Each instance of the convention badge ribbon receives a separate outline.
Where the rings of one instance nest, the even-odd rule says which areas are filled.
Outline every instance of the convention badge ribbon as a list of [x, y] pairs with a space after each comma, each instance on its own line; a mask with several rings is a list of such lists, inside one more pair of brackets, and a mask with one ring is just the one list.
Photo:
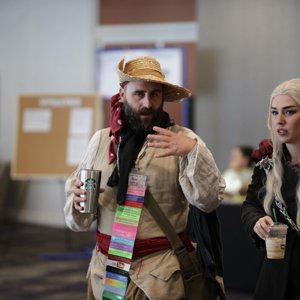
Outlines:
[[102, 298], [105, 300], [124, 300], [129, 278], [129, 271], [133, 254], [133, 250], [140, 218], [144, 202], [146, 187], [146, 176], [138, 173], [136, 169], [132, 169], [129, 175], [128, 183], [128, 187], [125, 199], [124, 205], [117, 205], [112, 231], [111, 239], [108, 252], [108, 257], [106, 265], [106, 273], [105, 284]]

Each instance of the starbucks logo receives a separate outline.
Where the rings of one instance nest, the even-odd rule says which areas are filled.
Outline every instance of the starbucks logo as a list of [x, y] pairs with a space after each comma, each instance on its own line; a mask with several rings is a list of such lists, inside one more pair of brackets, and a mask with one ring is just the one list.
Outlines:
[[84, 186], [85, 190], [90, 191], [96, 190], [97, 185], [96, 180], [92, 178], [89, 178], [85, 180]]

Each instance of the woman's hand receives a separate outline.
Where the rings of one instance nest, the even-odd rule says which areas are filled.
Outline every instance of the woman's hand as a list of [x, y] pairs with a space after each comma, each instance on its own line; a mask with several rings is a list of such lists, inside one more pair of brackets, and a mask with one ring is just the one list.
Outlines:
[[253, 229], [256, 234], [262, 239], [265, 240], [268, 236], [271, 228], [274, 224], [274, 223], [271, 217], [267, 216], [260, 218], [255, 224], [254, 228]]
[[162, 149], [167, 149], [161, 154], [154, 155], [158, 158], [170, 156], [186, 156], [193, 148], [196, 144], [196, 139], [193, 139], [187, 136], [178, 134], [166, 129], [155, 126], [154, 125], [153, 130], [159, 134], [150, 134], [147, 136], [148, 140], [148, 146], [153, 148]]
[[[80, 207], [80, 202], [86, 202], [86, 196], [85, 198], [86, 192], [86, 190], [80, 188], [83, 184], [83, 182], [78, 179], [75, 180], [74, 186], [72, 190], [73, 194], [74, 194], [73, 201], [74, 208], [78, 211], [80, 211], [84, 209], [81, 205]], [[101, 193], [105, 192], [103, 188], [100, 188], [99, 192]]]

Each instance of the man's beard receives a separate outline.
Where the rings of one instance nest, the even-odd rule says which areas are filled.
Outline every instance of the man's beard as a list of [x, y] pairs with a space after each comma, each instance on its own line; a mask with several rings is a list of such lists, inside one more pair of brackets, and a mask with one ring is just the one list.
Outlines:
[[[163, 110], [162, 106], [156, 110], [152, 108], [142, 108], [141, 110], [137, 111], [132, 108], [125, 99], [122, 107], [126, 122], [132, 130], [137, 130], [148, 131], [152, 130], [153, 126], [160, 126], [163, 124], [165, 116], [163, 115], [165, 114]], [[153, 116], [151, 118], [147, 118], [141, 119], [141, 114], [149, 114]]]

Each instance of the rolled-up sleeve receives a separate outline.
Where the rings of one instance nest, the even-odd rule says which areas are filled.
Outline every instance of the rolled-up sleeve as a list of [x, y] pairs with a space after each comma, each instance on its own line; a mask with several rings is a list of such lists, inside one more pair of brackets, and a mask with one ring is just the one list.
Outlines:
[[202, 140], [197, 136], [191, 132], [188, 135], [193, 138], [197, 139], [197, 143], [188, 155], [179, 159], [179, 181], [183, 192], [188, 202], [205, 212], [210, 212], [218, 207], [223, 199], [223, 195], [225, 187], [225, 180], [223, 179], [211, 153]]

